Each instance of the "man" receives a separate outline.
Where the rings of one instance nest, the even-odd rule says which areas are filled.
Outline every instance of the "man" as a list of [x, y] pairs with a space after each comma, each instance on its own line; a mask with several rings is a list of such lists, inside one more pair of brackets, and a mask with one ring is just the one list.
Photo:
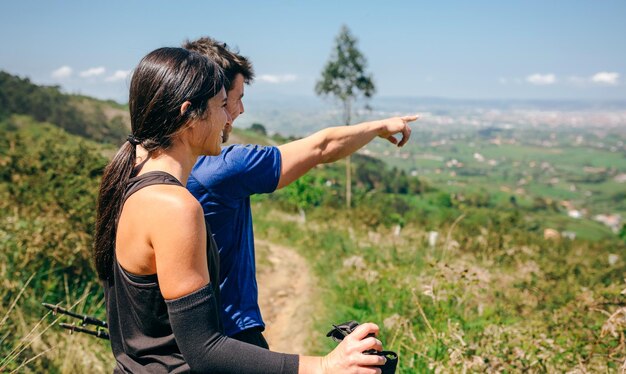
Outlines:
[[[236, 339], [267, 348], [267, 343], [262, 334], [264, 326], [257, 300], [258, 295], [256, 279], [254, 241], [250, 201], [250, 195], [273, 192], [290, 184], [318, 164], [334, 162], [355, 152], [376, 137], [382, 137], [399, 146], [404, 145], [409, 138], [411, 130], [407, 123], [416, 120], [418, 116], [409, 116], [365, 123], [324, 129], [308, 137], [275, 147], [266, 147], [255, 145], [231, 145], [223, 148], [220, 156], [208, 156], [199, 158], [188, 180], [187, 187], [203, 206], [205, 219], [209, 223], [220, 253], [220, 268], [222, 315], [226, 334]], [[242, 100], [244, 93], [244, 84], [250, 84], [254, 77], [252, 66], [248, 59], [229, 49], [227, 45], [209, 38], [184, 43], [184, 48], [201, 53], [221, 66], [227, 79], [226, 87], [227, 99], [226, 109], [231, 118], [230, 125], [224, 130], [222, 138], [224, 142], [228, 139], [234, 120], [245, 111]], [[402, 134], [399, 142], [394, 134]]]

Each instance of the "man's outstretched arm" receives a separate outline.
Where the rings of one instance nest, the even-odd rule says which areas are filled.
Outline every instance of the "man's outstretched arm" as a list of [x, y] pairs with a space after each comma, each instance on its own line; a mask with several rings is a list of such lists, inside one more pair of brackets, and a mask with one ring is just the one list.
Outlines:
[[[411, 133], [409, 123], [418, 119], [418, 115], [411, 116], [397, 117], [362, 123], [350, 126], [343, 126], [326, 128], [304, 138], [278, 146], [281, 156], [281, 173], [277, 189], [285, 187], [303, 175], [318, 164], [329, 163], [336, 161], [350, 155], [370, 142], [376, 137], [384, 138], [400, 147], [408, 141]], [[400, 135], [399, 141], [394, 135]]]

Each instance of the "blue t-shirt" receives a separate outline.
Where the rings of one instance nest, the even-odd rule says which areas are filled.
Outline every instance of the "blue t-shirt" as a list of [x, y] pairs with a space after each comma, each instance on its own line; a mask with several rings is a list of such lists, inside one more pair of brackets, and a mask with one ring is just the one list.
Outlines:
[[256, 278], [253, 228], [249, 197], [253, 194], [273, 192], [279, 183], [281, 167], [281, 155], [277, 147], [266, 147], [254, 145], [232, 145], [223, 148], [219, 156], [203, 156], [198, 159], [187, 182], [187, 188], [199, 201], [203, 207], [205, 219], [209, 224], [219, 250], [220, 262], [220, 285], [222, 305], [222, 314], [225, 333], [230, 336], [249, 328], [264, 325], [258, 304], [258, 292]]

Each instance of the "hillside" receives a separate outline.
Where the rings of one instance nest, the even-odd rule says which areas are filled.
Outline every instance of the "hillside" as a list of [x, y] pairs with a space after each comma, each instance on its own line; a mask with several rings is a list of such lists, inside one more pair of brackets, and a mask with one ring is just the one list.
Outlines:
[[29, 79], [17, 77], [0, 70], [0, 120], [6, 119], [10, 116], [15, 114], [31, 116], [35, 121], [52, 123], [72, 134], [101, 142], [120, 143], [127, 135], [130, 121], [126, 108], [112, 101], [103, 101], [84, 96], [61, 94], [59, 86], [39, 86], [32, 83]]
[[[53, 125], [34, 121], [31, 117], [13, 115], [0, 123], [0, 238], [0, 297], [2, 301], [0, 309], [0, 372], [16, 370], [22, 372], [85, 372], [86, 368], [93, 372], [112, 371], [109, 346], [84, 336], [69, 336], [58, 328], [47, 328], [55, 319], [41, 307], [41, 302], [58, 303], [73, 307], [74, 311], [104, 317], [103, 298], [91, 261], [91, 251], [96, 195], [100, 176], [107, 160], [102, 154], [104, 149], [101, 145], [71, 134]], [[34, 356], [39, 358], [28, 363]]]
[[[353, 319], [379, 323], [385, 347], [400, 353], [400, 372], [617, 372], [626, 360], [626, 292], [623, 278], [626, 273], [626, 242], [601, 224], [568, 217], [564, 208], [547, 200], [559, 185], [542, 195], [541, 189], [526, 187], [533, 195], [518, 196], [494, 183], [511, 183], [504, 176], [507, 168], [462, 175], [457, 165], [445, 166], [450, 160], [428, 160], [405, 166], [413, 158], [386, 154], [382, 144], [378, 143], [354, 158], [354, 209], [343, 209], [344, 163], [319, 166], [305, 177], [274, 194], [256, 196], [252, 199], [256, 234], [262, 241], [259, 256], [259, 272], [267, 276], [277, 264], [275, 246], [294, 247], [309, 264], [310, 271], [317, 281], [314, 332], [322, 335], [331, 324]], [[78, 312], [105, 318], [103, 299], [90, 258], [98, 182], [116, 139], [94, 129], [96, 118], [75, 132], [54, 122], [63, 113], [120, 119], [123, 108], [113, 103], [59, 93], [57, 88], [37, 87], [24, 80], [9, 76], [15, 87], [30, 90], [29, 101], [4, 105], [0, 125], [0, 321], [0, 372], [110, 372], [113, 367], [108, 343], [81, 334], [69, 335], [55, 325], [64, 320], [46, 313], [40, 302], [60, 303]], [[624, 171], [621, 161], [614, 163], [616, 151], [596, 149], [610, 166], [599, 181], [574, 182], [594, 189], [593, 199], [582, 200], [586, 204], [613, 198], [617, 184], [613, 178]], [[428, 147], [428, 152], [443, 157], [456, 157], [474, 170], [490, 166], [472, 160], [463, 138], [448, 133], [454, 144], [438, 145], [424, 133], [416, 132], [414, 141]], [[511, 157], [541, 151], [550, 156], [547, 147], [530, 148], [531, 136], [525, 136], [524, 148], [475, 142], [491, 157]], [[576, 149], [566, 146], [567, 167], [559, 169], [559, 178], [591, 177], [574, 167], [589, 161], [572, 156], [598, 144], [593, 139]], [[234, 130], [231, 142], [278, 144], [289, 139], [279, 135], [268, 137], [258, 127]], [[585, 226], [576, 239], [562, 234], [544, 235], [555, 219], [563, 219], [563, 231], [573, 222]], [[24, 110], [39, 97], [58, 101], [59, 110], [51, 106], [42, 113]], [[316, 335], [310, 339], [313, 352], [326, 353], [334, 343]], [[532, 170], [528, 170], [537, 186], [544, 182], [544, 175]], [[75, 111], [77, 102], [92, 109]], [[267, 314], [278, 321], [276, 308]], [[382, 158], [371, 157], [381, 149]], [[620, 138], [608, 139], [617, 145]]]

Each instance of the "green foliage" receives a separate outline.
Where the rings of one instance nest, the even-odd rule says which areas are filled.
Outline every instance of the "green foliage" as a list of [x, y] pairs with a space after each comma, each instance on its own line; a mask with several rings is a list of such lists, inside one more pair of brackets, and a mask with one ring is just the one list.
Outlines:
[[321, 203], [324, 191], [323, 180], [310, 174], [306, 174], [292, 183], [284, 189], [284, 194], [286, 197], [288, 203], [297, 208], [302, 210], [306, 210], [314, 206], [317, 206]]
[[[410, 197], [415, 197], [433, 191], [421, 179], [407, 175], [404, 171], [395, 168], [391, 169], [380, 160], [367, 156], [355, 155], [354, 162], [356, 166], [354, 216], [373, 227], [380, 225], [388, 226], [396, 224], [402, 225], [409, 214], [415, 215], [417, 208], [412, 205]], [[339, 209], [345, 190], [339, 187], [345, 183], [345, 176], [342, 172], [341, 165], [330, 164], [317, 166], [307, 174], [282, 190], [267, 197], [271, 200], [276, 201], [284, 207], [291, 209], [296, 208], [314, 212], [314, 208], [319, 207], [323, 210], [328, 209]]]
[[[6, 119], [14, 114], [29, 115], [37, 121], [53, 123], [71, 133], [77, 135], [99, 141], [119, 142], [127, 132], [126, 111], [115, 105], [82, 96], [62, 94], [59, 86], [39, 86], [32, 83], [26, 78], [22, 79], [0, 70], [0, 120]], [[106, 112], [115, 114], [108, 117]]]
[[265, 127], [262, 124], [258, 123], [254, 123], [250, 126], [249, 130], [263, 136], [267, 136], [267, 132]]
[[372, 193], [370, 194], [360, 195], [355, 202], [355, 206], [352, 213], [355, 218], [369, 227], [376, 228], [382, 225], [388, 227], [395, 224], [402, 226], [405, 222], [405, 215], [411, 208], [410, 204], [403, 198], [399, 195], [379, 193]]
[[436, 205], [447, 208], [453, 207], [453, 203], [451, 194], [447, 192], [441, 192], [436, 195], [436, 196], [434, 201]]
[[403, 195], [418, 195], [424, 193], [429, 189], [425, 182], [419, 178], [408, 175], [405, 170], [393, 167], [390, 171], [388, 166], [381, 160], [368, 156], [356, 154], [352, 156], [355, 166], [355, 181], [357, 190], [368, 191], [374, 190]]
[[[4, 358], [0, 364], [0, 371], [16, 369], [30, 358], [56, 347], [59, 351], [49, 351], [22, 368], [38, 372], [73, 372], [89, 370], [110, 371], [110, 354], [108, 345], [91, 339], [77, 338], [72, 340], [55, 327], [43, 334], [44, 329], [52, 319], [43, 318], [46, 314], [40, 302], [59, 303], [69, 306], [78, 303], [73, 310], [104, 317], [102, 294], [91, 261], [91, 246], [95, 215], [95, 203], [100, 175], [107, 161], [99, 147], [48, 124], [37, 123], [26, 117], [13, 116], [0, 125], [0, 234], [0, 278], [2, 282], [0, 316], [8, 316], [0, 326], [0, 357]], [[10, 310], [9, 305], [15, 302], [16, 306]]]
[[322, 96], [329, 95], [333, 96], [342, 102], [347, 102], [352, 101], [361, 95], [368, 98], [374, 94], [375, 90], [371, 74], [366, 73], [367, 61], [364, 55], [358, 50], [356, 38], [351, 34], [349, 29], [344, 24], [335, 40], [335, 45], [330, 59], [325, 66], [322, 72], [322, 77], [316, 84], [315, 90], [317, 94]]

